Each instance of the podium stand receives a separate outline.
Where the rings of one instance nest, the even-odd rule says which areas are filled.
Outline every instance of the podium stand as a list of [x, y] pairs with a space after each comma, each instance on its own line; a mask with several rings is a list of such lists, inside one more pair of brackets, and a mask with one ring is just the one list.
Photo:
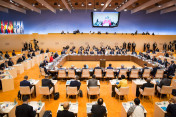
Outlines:
[[105, 68], [106, 66], [106, 59], [100, 59], [100, 67], [101, 67]]

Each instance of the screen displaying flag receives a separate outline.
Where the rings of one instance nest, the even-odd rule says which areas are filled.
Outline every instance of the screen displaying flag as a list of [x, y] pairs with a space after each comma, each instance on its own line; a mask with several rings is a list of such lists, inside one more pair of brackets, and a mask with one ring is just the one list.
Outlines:
[[23, 21], [0, 21], [0, 26], [1, 24], [0, 29], [0, 33], [3, 34], [24, 34], [24, 26]]

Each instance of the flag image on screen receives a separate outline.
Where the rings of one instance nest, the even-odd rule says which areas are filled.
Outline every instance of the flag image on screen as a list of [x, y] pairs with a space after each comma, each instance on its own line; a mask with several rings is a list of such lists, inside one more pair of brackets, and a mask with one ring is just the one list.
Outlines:
[[120, 13], [118, 12], [92, 12], [92, 22], [94, 27], [117, 27], [118, 26]]
[[8, 21], [5, 21], [4, 24], [4, 33], [8, 33]]
[[8, 33], [13, 33], [13, 25], [12, 21], [9, 21], [8, 29]]

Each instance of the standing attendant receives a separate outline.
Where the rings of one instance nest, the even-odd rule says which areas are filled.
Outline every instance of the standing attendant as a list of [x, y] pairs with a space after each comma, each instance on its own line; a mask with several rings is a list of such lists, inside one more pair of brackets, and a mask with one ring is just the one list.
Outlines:
[[170, 42], [168, 46], [168, 51], [171, 51], [172, 47], [172, 43]]
[[163, 45], [163, 50], [166, 51], [167, 49], [167, 44], [165, 42]]
[[150, 50], [150, 43], [148, 43], [147, 46], [147, 50]]
[[131, 42], [129, 42], [128, 45], [128, 51], [132, 50], [131, 49]]
[[123, 45], [123, 49], [126, 49], [126, 42], [124, 42]]
[[144, 45], [143, 51], [145, 52], [146, 51], [147, 45], [145, 42]]
[[155, 41], [153, 44], [153, 51], [155, 51], [157, 47], [157, 43]]
[[136, 43], [134, 41], [132, 44], [132, 51], [135, 51]]

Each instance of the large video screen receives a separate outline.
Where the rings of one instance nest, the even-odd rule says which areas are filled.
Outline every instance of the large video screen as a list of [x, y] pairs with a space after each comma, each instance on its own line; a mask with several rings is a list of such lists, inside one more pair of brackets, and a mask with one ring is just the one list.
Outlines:
[[92, 21], [93, 27], [117, 27], [119, 23], [120, 12], [119, 14], [119, 12], [92, 12]]

